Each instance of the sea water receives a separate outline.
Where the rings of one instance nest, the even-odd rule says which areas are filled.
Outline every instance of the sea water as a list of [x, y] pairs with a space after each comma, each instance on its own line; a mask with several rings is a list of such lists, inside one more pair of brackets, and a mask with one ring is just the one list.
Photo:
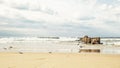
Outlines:
[[[78, 53], [80, 49], [80, 46], [83, 44], [81, 43], [78, 41], [76, 41], [80, 38], [76, 38], [60, 37], [51, 37], [53, 38], [49, 37], [33, 37], [29, 38], [30, 37], [26, 38], [0, 38], [0, 52], [50, 52], [65, 53]], [[115, 48], [110, 47], [106, 47], [101, 49], [101, 53], [116, 54], [120, 54], [120, 46], [119, 48], [120, 42], [120, 38], [101, 38], [101, 44], [102, 42], [104, 46], [111, 46], [118, 45], [118, 47], [113, 47]]]

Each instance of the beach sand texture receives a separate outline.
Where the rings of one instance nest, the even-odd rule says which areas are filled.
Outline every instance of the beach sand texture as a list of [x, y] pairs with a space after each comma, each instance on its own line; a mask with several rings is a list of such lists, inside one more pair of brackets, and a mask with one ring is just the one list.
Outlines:
[[0, 53], [0, 68], [120, 68], [120, 54], [113, 54], [115, 55], [111, 54], [87, 54], [71, 53], [65, 53], [67, 54], [63, 53], [22, 53], [24, 54], [16, 53]]

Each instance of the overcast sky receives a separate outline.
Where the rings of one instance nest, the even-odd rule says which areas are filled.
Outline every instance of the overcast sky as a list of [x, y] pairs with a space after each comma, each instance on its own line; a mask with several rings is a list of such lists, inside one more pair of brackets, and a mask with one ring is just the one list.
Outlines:
[[115, 37], [119, 36], [120, 38], [120, 0], [0, 0], [0, 35], [1, 37], [24, 36], [56, 36], [73, 37], [77, 37], [85, 35], [94, 36], [103, 36], [110, 37], [114, 36]]

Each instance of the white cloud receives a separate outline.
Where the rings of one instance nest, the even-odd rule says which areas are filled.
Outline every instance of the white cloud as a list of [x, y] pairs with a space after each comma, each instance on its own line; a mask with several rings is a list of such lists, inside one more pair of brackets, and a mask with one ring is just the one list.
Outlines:
[[6, 22], [0, 22], [0, 25], [5, 25], [9, 23]]
[[[27, 33], [29, 33], [32, 35], [33, 32], [35, 32], [38, 34], [40, 34], [39, 31], [42, 32], [43, 32], [43, 34], [49, 35], [49, 34], [52, 35], [52, 33], [57, 34], [62, 36], [62, 35], [66, 34], [66, 36], [69, 35], [71, 32], [67, 30], [73, 30], [71, 31], [76, 32], [74, 33], [70, 35], [76, 35], [74, 34], [76, 33], [80, 33], [85, 34], [86, 32], [90, 32], [90, 33], [87, 34], [92, 34], [91, 30], [92, 31], [95, 29], [101, 29], [105, 33], [108, 31], [108, 33], [115, 32], [117, 36], [120, 32], [118, 30], [119, 26], [114, 27], [113, 25], [115, 22], [115, 25], [120, 25], [120, 4], [118, 1], [117, 5], [112, 3], [113, 4], [103, 3], [99, 3], [98, 0], [61, 0], [24, 0], [23, 1], [19, 0], [11, 0], [13, 1], [7, 0], [1, 0], [0, 7], [0, 17], [4, 17], [9, 19], [12, 20], [13, 23], [11, 24], [17, 23], [16, 19], [20, 23], [22, 19], [23, 19], [27, 21], [33, 21], [33, 25], [37, 20], [38, 25], [40, 25], [44, 23], [45, 27], [47, 27], [45, 30], [41, 27], [38, 29], [33, 28], [36, 26], [34, 26], [30, 28], [21, 28], [17, 27], [14, 29], [8, 29], [8, 30], [17, 32], [16, 31], [15, 29], [17, 29], [18, 32], [23, 33], [27, 31], [27, 29], [30, 29], [31, 31]], [[1, 29], [12, 28], [8, 26], [12, 22], [8, 21], [4, 21], [2, 20], [3, 23], [0, 23]], [[69, 29], [67, 26], [61, 26], [66, 24], [69, 24], [73, 26], [69, 26], [73, 29]], [[88, 27], [92, 29], [88, 29], [81, 27], [77, 27], [78, 25]], [[7, 27], [4, 27], [5, 26], [5, 22], [6, 24], [7, 22]], [[58, 34], [59, 30], [61, 34]], [[99, 33], [95, 35], [98, 35], [99, 37]], [[52, 30], [57, 29], [54, 31]], [[110, 25], [109, 23], [110, 21]], [[103, 35], [105, 36], [107, 35]], [[29, 23], [28, 24], [29, 26]], [[3, 25], [4, 23], [4, 26]], [[14, 26], [15, 28], [15, 25]], [[38, 31], [35, 31], [36, 30]], [[80, 32], [77, 32], [78, 31]], [[50, 33], [51, 31], [51, 34]]]

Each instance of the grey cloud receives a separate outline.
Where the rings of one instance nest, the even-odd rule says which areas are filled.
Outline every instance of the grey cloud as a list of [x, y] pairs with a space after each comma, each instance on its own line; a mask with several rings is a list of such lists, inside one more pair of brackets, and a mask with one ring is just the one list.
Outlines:
[[0, 4], [3, 3], [3, 2], [4, 1], [0, 0]]
[[106, 20], [102, 22], [105, 22], [103, 23], [110, 24], [119, 24], [119, 21], [111, 20]]
[[64, 28], [65, 27], [66, 28], [70, 28], [74, 30], [74, 29], [78, 30], [81, 29], [86, 30], [87, 29], [91, 29], [91, 26], [87, 26], [83, 24], [78, 24], [76, 25], [72, 24], [64, 24], [60, 26]]
[[103, 22], [105, 23], [103, 24], [109, 25], [107, 26], [111, 26], [115, 28], [119, 28], [120, 28], [120, 27], [119, 27], [120, 23], [119, 21], [107, 20]]
[[19, 37], [25, 36], [27, 35], [23, 34], [11, 31], [4, 31], [0, 30], [0, 37]]
[[[10, 18], [8, 18], [0, 16], [0, 22], [11, 22], [11, 23], [15, 20], [13, 20]], [[0, 25], [1, 25], [1, 24], [0, 23]]]
[[46, 24], [45, 26], [43, 21], [34, 21], [23, 18], [17, 19], [13, 19], [4, 17], [0, 17], [0, 21], [3, 22], [9, 23], [5, 25], [0, 25], [3, 26], [11, 27], [24, 28], [46, 28]]
[[117, 13], [116, 16], [119, 17], [120, 17], [120, 13]]
[[[42, 12], [42, 13], [50, 14], [50, 15], [54, 15], [57, 14], [57, 12], [51, 8], [49, 6], [45, 7], [40, 5], [40, 2], [38, 0], [32, 2], [28, 0], [22, 3], [19, 3], [19, 1], [18, 2], [17, 1], [12, 1], [12, 2], [10, 2], [9, 4], [7, 3], [7, 1], [0, 0], [0, 3], [3, 3], [4, 5], [9, 5], [9, 7], [13, 8], [18, 10], [25, 10], [25, 11], [37, 11], [37, 12]], [[9, 2], [9, 1], [8, 1]], [[21, 2], [22, 2], [22, 1]], [[17, 2], [17, 3], [16, 2]]]
[[85, 16], [87, 17], [82, 17], [78, 20], [86, 21], [90, 20], [94, 20], [96, 18], [94, 17], [89, 17]]
[[120, 4], [120, 1], [116, 0], [108, 0], [110, 1], [106, 0], [97, 0], [98, 3], [110, 5], [117, 6]]
[[110, 20], [106, 20], [105, 23], [110, 24], [114, 24], [119, 22], [111, 20]]
[[[41, 12], [52, 15], [56, 15], [57, 13], [57, 12], [53, 10], [48, 7], [44, 9], [41, 9], [43, 8], [39, 6], [37, 7], [31, 8], [30, 6], [26, 5], [22, 5], [20, 6], [14, 6], [13, 8], [20, 10], [32, 11], [36, 11]], [[33, 4], [33, 6], [34, 6], [34, 5]]]
[[106, 1], [108, 0], [97, 0], [98, 3], [102, 3], [103, 5], [103, 3], [108, 4], [112, 4], [116, 2], [117, 1], [112, 0]]
[[51, 9], [47, 8], [48, 9], [41, 11], [51, 15], [57, 14], [57, 12], [56, 12]]
[[26, 6], [15, 6], [17, 7], [13, 7], [13, 8], [21, 10], [28, 10], [30, 9]]

